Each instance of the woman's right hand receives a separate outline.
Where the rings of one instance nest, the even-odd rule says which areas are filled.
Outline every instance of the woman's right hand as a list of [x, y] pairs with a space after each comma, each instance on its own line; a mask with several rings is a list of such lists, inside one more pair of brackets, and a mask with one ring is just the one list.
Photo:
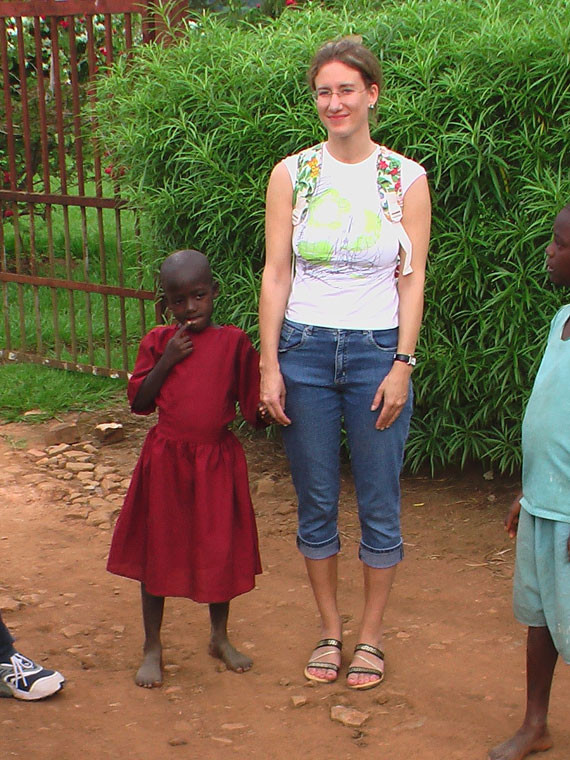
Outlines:
[[285, 385], [280, 370], [265, 370], [261, 369], [261, 374], [260, 395], [261, 403], [264, 404], [274, 420], [279, 424], [286, 426], [292, 423], [291, 421], [284, 412], [286, 393]]
[[505, 518], [504, 523], [505, 528], [510, 538], [515, 538], [518, 528], [519, 517], [521, 509], [520, 499], [523, 497], [521, 492], [513, 501], [508, 513]]

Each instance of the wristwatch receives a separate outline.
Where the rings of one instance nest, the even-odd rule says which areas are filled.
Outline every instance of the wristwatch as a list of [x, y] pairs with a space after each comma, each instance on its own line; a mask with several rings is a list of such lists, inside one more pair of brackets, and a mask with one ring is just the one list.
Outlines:
[[412, 367], [416, 367], [416, 358], [414, 355], [399, 353], [394, 353], [394, 361], [399, 361], [404, 363]]

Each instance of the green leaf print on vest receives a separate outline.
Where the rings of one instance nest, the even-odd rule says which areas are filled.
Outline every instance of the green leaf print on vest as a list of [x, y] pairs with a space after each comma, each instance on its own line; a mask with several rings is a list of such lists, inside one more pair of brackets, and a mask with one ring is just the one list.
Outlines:
[[359, 235], [350, 246], [349, 250], [356, 252], [360, 252], [374, 247], [378, 242], [380, 238], [382, 226], [382, 217], [365, 208], [364, 213], [364, 229], [363, 234]]
[[308, 216], [303, 240], [298, 242], [298, 253], [309, 263], [325, 265], [330, 263], [335, 249], [334, 245], [339, 231], [342, 227], [342, 221], [350, 212], [350, 203], [335, 189], [329, 189], [317, 197], [312, 197], [309, 201], [310, 214]]

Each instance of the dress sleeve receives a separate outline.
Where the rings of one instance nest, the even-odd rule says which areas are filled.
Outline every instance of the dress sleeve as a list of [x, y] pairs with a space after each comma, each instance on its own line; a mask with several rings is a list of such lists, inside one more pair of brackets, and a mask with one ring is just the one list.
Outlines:
[[[132, 405], [137, 394], [144, 380], [159, 360], [162, 353], [159, 349], [156, 331], [151, 331], [142, 340], [139, 346], [138, 352], [133, 372], [128, 381], [127, 391], [128, 401], [132, 412]], [[151, 403], [153, 404], [143, 411], [136, 412], [137, 414], [146, 415], [150, 414], [155, 411], [156, 407], [155, 403]]]
[[266, 425], [257, 418], [257, 409], [260, 399], [260, 387], [259, 356], [247, 335], [243, 333], [239, 344], [238, 355], [237, 378], [238, 382], [237, 395], [242, 416], [253, 426], [262, 428]]

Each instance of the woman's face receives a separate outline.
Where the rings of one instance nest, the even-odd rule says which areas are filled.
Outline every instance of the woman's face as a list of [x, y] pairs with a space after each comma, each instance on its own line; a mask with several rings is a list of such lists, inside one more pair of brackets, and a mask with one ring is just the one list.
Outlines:
[[378, 97], [378, 87], [374, 83], [367, 88], [360, 72], [338, 61], [333, 61], [322, 66], [315, 78], [315, 96], [318, 115], [330, 136], [347, 137], [364, 130], [368, 133], [368, 117], [370, 106], [375, 104]]

